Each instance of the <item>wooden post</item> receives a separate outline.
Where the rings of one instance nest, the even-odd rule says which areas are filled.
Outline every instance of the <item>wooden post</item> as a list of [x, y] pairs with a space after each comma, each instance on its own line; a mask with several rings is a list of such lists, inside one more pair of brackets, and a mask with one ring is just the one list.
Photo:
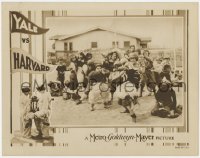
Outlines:
[[11, 51], [12, 44], [11, 41], [11, 36], [12, 38], [11, 33], [11, 29], [12, 25], [11, 27], [12, 23], [11, 20], [12, 16], [11, 18], [11, 12], [9, 12], [9, 21], [10, 29], [9, 33], [10, 39], [10, 132], [12, 135], [12, 65], [11, 60], [12, 62]]

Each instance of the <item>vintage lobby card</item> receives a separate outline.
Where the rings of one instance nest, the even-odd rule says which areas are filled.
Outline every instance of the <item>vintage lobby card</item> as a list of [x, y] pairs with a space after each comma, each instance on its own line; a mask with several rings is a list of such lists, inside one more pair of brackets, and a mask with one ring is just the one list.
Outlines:
[[4, 2], [2, 6], [2, 33], [3, 114], [3, 155], [10, 155], [147, 155], [198, 155], [198, 35], [198, 3], [8, 3]]

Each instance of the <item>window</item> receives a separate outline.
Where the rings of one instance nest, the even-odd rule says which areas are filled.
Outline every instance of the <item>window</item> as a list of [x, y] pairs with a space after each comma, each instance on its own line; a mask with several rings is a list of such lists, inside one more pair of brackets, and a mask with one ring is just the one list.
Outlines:
[[69, 44], [69, 51], [73, 51], [73, 43], [71, 41]]
[[97, 48], [97, 42], [91, 42], [91, 48]]
[[55, 43], [52, 44], [52, 49], [55, 49]]
[[141, 44], [142, 49], [143, 48], [147, 48], [147, 44], [145, 43], [146, 44]]
[[68, 43], [66, 41], [64, 44], [64, 50], [67, 51], [68, 49]]
[[113, 40], [112, 44], [112, 48], [115, 48], [115, 42]]
[[117, 49], [119, 46], [119, 42], [117, 40], [116, 45]]
[[112, 44], [113, 49], [114, 48], [118, 48], [119, 44], [119, 42], [117, 41], [113, 41]]
[[129, 48], [130, 46], [130, 41], [124, 41], [124, 48]]

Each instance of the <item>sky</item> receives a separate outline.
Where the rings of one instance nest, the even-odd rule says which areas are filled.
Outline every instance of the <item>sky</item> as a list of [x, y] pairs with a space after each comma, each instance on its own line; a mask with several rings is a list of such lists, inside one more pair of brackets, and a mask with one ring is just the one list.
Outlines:
[[51, 29], [47, 33], [47, 49], [51, 49], [51, 45], [53, 41], [49, 41], [49, 37], [56, 35], [66, 35], [73, 34], [79, 32], [98, 26], [103, 27], [125, 33], [133, 35], [137, 37], [150, 37], [152, 40], [149, 47], [166, 48], [181, 48], [183, 44], [183, 19], [179, 17], [51, 17], [46, 20], [46, 27]]

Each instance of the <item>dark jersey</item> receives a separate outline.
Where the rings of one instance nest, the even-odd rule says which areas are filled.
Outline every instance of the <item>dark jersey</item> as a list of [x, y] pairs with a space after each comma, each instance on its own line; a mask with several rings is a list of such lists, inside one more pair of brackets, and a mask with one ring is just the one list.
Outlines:
[[88, 77], [89, 81], [89, 82], [91, 85], [95, 83], [104, 82], [106, 82], [106, 76], [101, 72], [96, 71], [92, 71], [89, 75]]
[[77, 67], [81, 67], [86, 63], [85, 60], [78, 60], [77, 63]]
[[158, 90], [156, 94], [155, 95], [156, 100], [161, 103], [164, 105], [162, 106], [167, 106], [171, 109], [169, 110], [175, 110], [176, 108], [176, 103], [177, 105], [176, 98], [176, 94], [174, 90], [172, 89], [170, 89], [166, 91]]
[[64, 76], [64, 74], [66, 70], [66, 66], [64, 65], [59, 65], [59, 67], [58, 65], [56, 69], [58, 73], [58, 76]]
[[131, 69], [129, 70], [126, 71], [126, 72], [128, 79], [127, 80], [134, 84], [135, 84], [136, 88], [139, 88], [140, 76], [139, 72], [137, 70]]
[[171, 82], [171, 77], [169, 72], [164, 72], [163, 70], [160, 74], [161, 79], [164, 79], [162, 78], [167, 77], [165, 78]]
[[150, 58], [146, 57], [144, 57], [145, 61], [145, 68], [148, 70], [153, 68], [153, 62]]
[[114, 66], [114, 62], [108, 61], [107, 60], [103, 62], [103, 68], [104, 68], [110, 71], [113, 71]]
[[70, 76], [70, 81], [66, 83], [65, 82], [66, 87], [67, 87], [71, 90], [76, 90], [78, 87], [78, 83], [77, 76], [75, 72], [76, 71], [71, 71]]

